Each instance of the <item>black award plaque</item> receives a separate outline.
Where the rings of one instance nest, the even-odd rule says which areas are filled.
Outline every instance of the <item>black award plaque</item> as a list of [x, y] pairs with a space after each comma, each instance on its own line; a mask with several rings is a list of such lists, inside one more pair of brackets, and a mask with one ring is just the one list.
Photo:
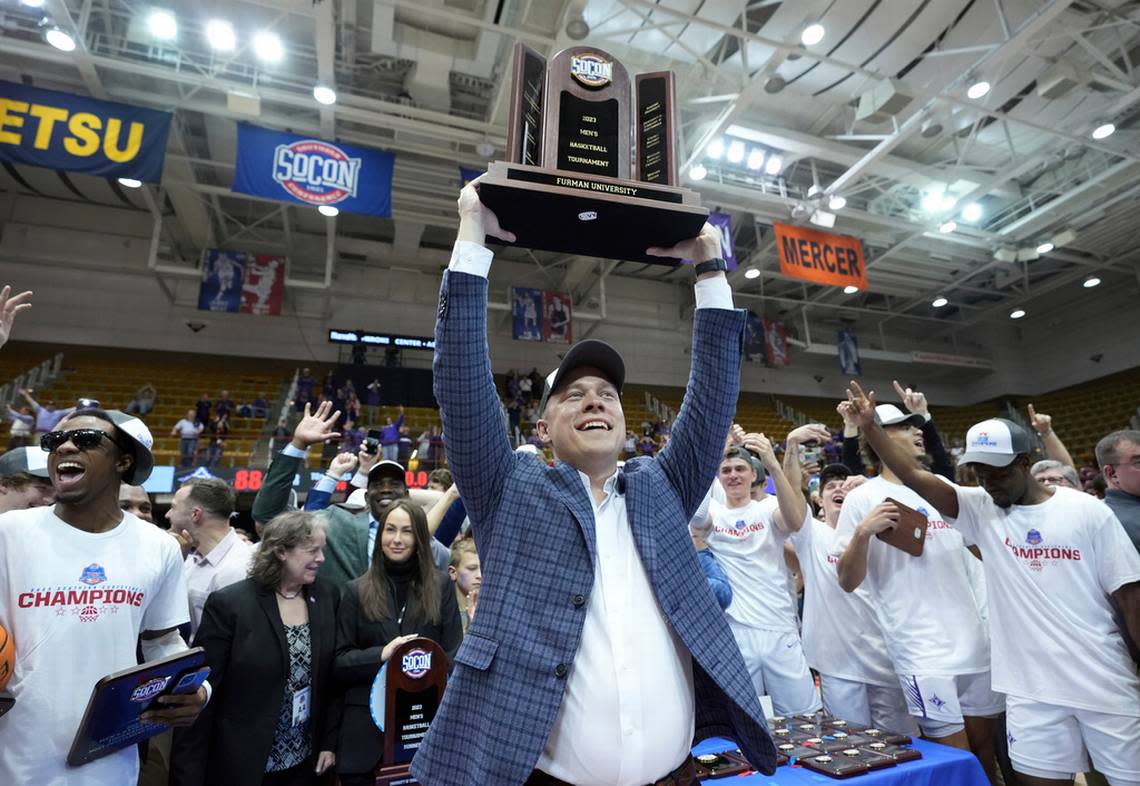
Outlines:
[[412, 786], [417, 783], [410, 773], [410, 763], [425, 735], [439, 707], [446, 684], [448, 663], [446, 655], [437, 642], [421, 637], [408, 641], [397, 649], [388, 660], [385, 689], [383, 734], [384, 738], [383, 755], [375, 774], [375, 786]]
[[527, 248], [676, 266], [680, 260], [645, 256], [646, 247], [669, 246], [698, 234], [708, 215], [695, 192], [676, 185], [674, 79], [669, 71], [638, 75], [633, 84], [624, 66], [606, 52], [590, 47], [574, 47], [561, 51], [546, 64], [535, 51], [517, 43], [514, 56], [512, 96], [508, 135], [508, 161], [493, 162], [480, 182], [480, 199], [497, 214], [502, 226], [516, 234], [516, 245]]

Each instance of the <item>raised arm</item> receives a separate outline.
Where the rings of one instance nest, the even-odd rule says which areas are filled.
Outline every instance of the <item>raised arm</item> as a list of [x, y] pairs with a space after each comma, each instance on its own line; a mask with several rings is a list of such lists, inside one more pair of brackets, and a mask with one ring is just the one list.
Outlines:
[[[698, 275], [695, 287], [696, 309], [694, 315], [691, 371], [683, 401], [666, 446], [657, 455], [657, 459], [680, 496], [685, 514], [690, 517], [699, 505], [715, 476], [721, 457], [723, 435], [729, 432], [736, 406], [738, 392], [745, 313], [733, 308], [731, 292], [723, 272], [712, 271]], [[720, 238], [718, 231], [706, 223], [698, 237], [681, 243], [669, 249], [648, 248], [649, 255], [689, 258], [699, 263], [719, 258]]]
[[436, 347], [433, 362], [433, 383], [443, 422], [450, 468], [458, 485], [467, 491], [465, 501], [474, 526], [479, 527], [488, 522], [499, 500], [513, 454], [492, 374], [487, 334], [488, 273], [493, 253], [483, 245], [488, 235], [510, 241], [514, 235], [501, 229], [496, 216], [480, 202], [477, 180], [464, 187], [458, 200], [459, 230], [449, 266], [442, 280], [435, 332]]
[[1066, 447], [1057, 435], [1052, 426], [1052, 416], [1036, 412], [1033, 405], [1029, 404], [1027, 409], [1030, 422], [1041, 439], [1047, 457], [1064, 464], [1077, 470], [1075, 463]]
[[841, 401], [837, 407], [837, 411], [843, 419], [844, 424], [841, 461], [852, 474], [862, 475], [865, 471], [858, 441], [859, 429], [853, 418], [849, 401]]
[[921, 430], [926, 451], [931, 460], [931, 468], [934, 473], [954, 481], [954, 466], [944, 445], [940, 434], [931, 417], [928, 404], [924, 394], [910, 387], [904, 389], [896, 379], [893, 384], [897, 394], [902, 400], [905, 408], [911, 413], [922, 416], [924, 420]]
[[340, 436], [333, 428], [340, 413], [332, 411], [332, 403], [327, 401], [320, 404], [315, 413], [311, 409], [311, 405], [306, 403], [304, 416], [295, 429], [292, 442], [273, 458], [262, 487], [255, 497], [251, 513], [254, 522], [265, 523], [285, 510], [295, 474], [303, 465], [308, 447]]
[[932, 473], [922, 468], [887, 436], [884, 430], [875, 420], [875, 391], [865, 393], [857, 382], [852, 381], [847, 392], [855, 419], [868, 442], [882, 461], [903, 483], [929, 502], [945, 517], [958, 518], [958, 501], [954, 486], [945, 482]]
[[15, 318], [18, 314], [31, 308], [31, 298], [33, 293], [27, 290], [16, 295], [11, 295], [11, 287], [7, 284], [0, 290], [0, 347], [4, 346], [10, 337]]
[[799, 477], [797, 473], [795, 486], [785, 475], [776, 457], [770, 441], [762, 434], [753, 433], [746, 436], [744, 446], [749, 451], [759, 456], [766, 470], [773, 480], [780, 515], [773, 518], [776, 528], [786, 534], [797, 532], [802, 528], [806, 512], [806, 503], [803, 495], [799, 489]]

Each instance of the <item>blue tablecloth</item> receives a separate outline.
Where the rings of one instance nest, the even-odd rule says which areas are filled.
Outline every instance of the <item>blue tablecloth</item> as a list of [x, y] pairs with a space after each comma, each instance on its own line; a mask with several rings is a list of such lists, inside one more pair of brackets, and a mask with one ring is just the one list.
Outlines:
[[[800, 767], [780, 766], [772, 777], [755, 774], [705, 780], [701, 783], [728, 786], [748, 786], [752, 784], [786, 784], [790, 786], [800, 784], [851, 784], [855, 786], [990, 786], [976, 757], [965, 751], [916, 738], [912, 747], [922, 753], [922, 759], [844, 779], [837, 779]], [[693, 748], [693, 754], [716, 753], [737, 748], [735, 744], [720, 738], [709, 738]]]

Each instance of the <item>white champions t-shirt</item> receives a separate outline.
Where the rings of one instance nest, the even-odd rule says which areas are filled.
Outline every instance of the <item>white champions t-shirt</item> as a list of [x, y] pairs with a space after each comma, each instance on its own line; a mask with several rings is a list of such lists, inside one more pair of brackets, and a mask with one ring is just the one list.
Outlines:
[[784, 560], [783, 547], [787, 537], [776, 529], [772, 518], [779, 505], [773, 495], [761, 501], [752, 501], [740, 508], [730, 508], [714, 499], [709, 501], [709, 515], [703, 527], [694, 523], [693, 532], [703, 538], [725, 572], [733, 591], [733, 601], [725, 612], [732, 622], [749, 627], [784, 632], [796, 632], [798, 628], [796, 612], [789, 590], [789, 576]]
[[55, 516], [53, 507], [42, 507], [0, 515], [0, 619], [12, 637], [17, 655], [13, 675], [4, 692], [17, 700], [13, 708], [0, 719], [0, 784], [35, 784], [39, 786], [105, 786], [136, 783], [139, 765], [135, 745], [78, 768], [68, 767], [66, 758], [95, 683], [104, 676], [136, 665], [136, 646], [141, 630], [164, 630], [188, 622], [187, 596], [179, 547], [170, 535], [126, 512], [121, 523], [106, 533], [90, 534], [74, 528]]
[[962, 535], [949, 526], [934, 507], [907, 487], [876, 477], [856, 488], [845, 498], [839, 518], [833, 555], [841, 555], [858, 525], [875, 506], [890, 497], [927, 515], [929, 523], [923, 554], [917, 558], [872, 536], [868, 546], [866, 586], [878, 617], [897, 675], [948, 676], [986, 672], [989, 668], [989, 645], [963, 559], [964, 541]]
[[988, 588], [993, 657], [992, 681], [994, 690], [1032, 701], [1127, 716], [1140, 716], [1140, 682], [1113, 615], [1108, 596], [1125, 584], [1140, 581], [1140, 556], [1112, 511], [1086, 493], [1059, 487], [1048, 501], [1037, 505], [999, 508], [982, 488], [958, 488], [959, 517], [951, 523], [980, 546]]
[[897, 688], [898, 680], [886, 650], [886, 645], [867, 589], [862, 586], [849, 594], [839, 586], [837, 574], [838, 558], [832, 553], [836, 532], [824, 522], [813, 519], [789, 537], [795, 549], [804, 578], [803, 647], [808, 664], [822, 674], [862, 683]]

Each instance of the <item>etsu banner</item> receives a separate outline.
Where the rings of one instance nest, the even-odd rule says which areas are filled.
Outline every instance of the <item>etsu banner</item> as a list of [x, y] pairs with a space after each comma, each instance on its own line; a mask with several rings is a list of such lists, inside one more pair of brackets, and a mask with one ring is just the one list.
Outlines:
[[866, 290], [867, 280], [862, 242], [856, 238], [817, 231], [808, 228], [774, 223], [781, 273], [817, 283], [838, 286], [854, 286], [861, 290]]
[[343, 211], [390, 218], [394, 154], [387, 152], [320, 140], [241, 124], [238, 129], [238, 146], [235, 176], [232, 191], [314, 206], [332, 205]]
[[99, 177], [131, 178], [146, 182], [158, 182], [161, 178], [171, 117], [169, 113], [33, 87], [0, 80], [0, 160], [59, 170], [75, 171]]

